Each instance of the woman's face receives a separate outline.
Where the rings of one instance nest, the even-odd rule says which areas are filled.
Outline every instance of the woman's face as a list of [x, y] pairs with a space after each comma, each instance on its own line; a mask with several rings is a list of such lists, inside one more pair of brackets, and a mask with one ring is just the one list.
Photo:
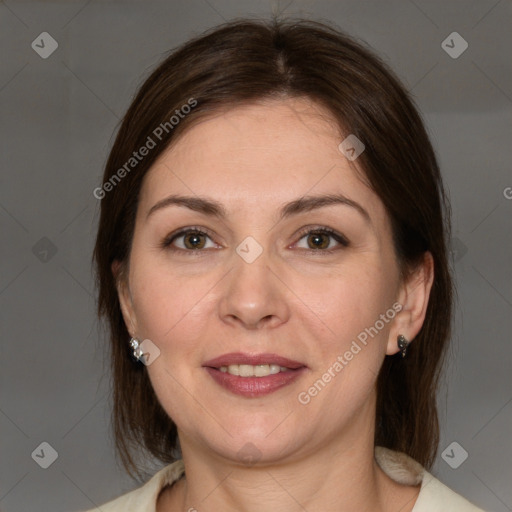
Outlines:
[[[343, 434], [355, 438], [363, 431], [373, 428], [376, 378], [383, 359], [396, 345], [398, 306], [402, 295], [389, 218], [379, 198], [358, 177], [353, 165], [340, 150], [340, 137], [324, 111], [306, 99], [289, 99], [239, 107], [195, 125], [157, 161], [145, 178], [140, 196], [126, 286], [120, 289], [124, 316], [130, 333], [142, 340], [151, 340], [147, 370], [159, 401], [178, 426], [181, 442], [228, 459], [260, 458], [269, 461], [301, 457]], [[327, 195], [344, 197], [346, 201], [314, 205], [306, 201]], [[280, 372], [266, 377], [236, 377], [237, 367], [240, 372]], [[171, 195], [189, 197], [189, 206], [166, 201]], [[269, 367], [235, 366], [243, 361], [263, 364]], [[217, 204], [219, 216], [205, 202]], [[233, 362], [229, 372], [219, 368]], [[226, 361], [210, 362], [226, 354]], [[285, 365], [301, 367], [280, 371]], [[263, 355], [260, 359], [243, 359]]]

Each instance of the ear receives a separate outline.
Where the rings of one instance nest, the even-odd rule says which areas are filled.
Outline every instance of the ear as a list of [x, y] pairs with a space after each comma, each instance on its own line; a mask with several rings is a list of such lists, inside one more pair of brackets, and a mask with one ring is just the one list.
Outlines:
[[388, 355], [396, 354], [399, 350], [397, 343], [397, 336], [400, 334], [404, 335], [407, 340], [411, 341], [416, 337], [422, 326], [424, 321], [434, 277], [434, 261], [431, 253], [428, 250], [424, 255], [423, 259], [413, 272], [409, 274], [400, 287], [398, 302], [402, 307], [399, 313], [396, 315], [393, 327], [390, 331], [386, 353]]
[[129, 289], [128, 280], [121, 263], [117, 259], [111, 264], [111, 269], [115, 280], [120, 306], [125, 324], [130, 336], [134, 337], [136, 336], [137, 328], [136, 318], [134, 310], [132, 297]]

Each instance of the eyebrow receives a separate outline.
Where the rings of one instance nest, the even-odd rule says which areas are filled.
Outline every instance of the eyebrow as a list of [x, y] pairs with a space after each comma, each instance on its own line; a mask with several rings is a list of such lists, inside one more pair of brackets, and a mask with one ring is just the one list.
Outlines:
[[[335, 205], [345, 205], [353, 208], [361, 214], [367, 223], [372, 224], [370, 216], [366, 210], [358, 203], [348, 198], [341, 194], [328, 194], [324, 195], [305, 196], [287, 203], [280, 209], [279, 216], [279, 221], [291, 216], [328, 206]], [[146, 219], [157, 211], [173, 205], [185, 207], [211, 217], [216, 217], [223, 220], [227, 218], [227, 211], [223, 205], [217, 201], [212, 199], [199, 197], [178, 195], [171, 195], [154, 204], [148, 212]]]

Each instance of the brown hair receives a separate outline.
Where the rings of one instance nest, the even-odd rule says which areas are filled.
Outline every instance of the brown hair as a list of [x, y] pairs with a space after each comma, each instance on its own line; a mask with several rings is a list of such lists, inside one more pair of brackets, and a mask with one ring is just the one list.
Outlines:
[[[139, 194], [144, 176], [158, 157], [178, 136], [204, 116], [245, 103], [273, 97], [306, 97], [325, 107], [340, 127], [345, 126], [365, 144], [365, 151], [357, 158], [369, 184], [383, 202], [392, 222], [394, 247], [403, 275], [415, 267], [427, 250], [433, 255], [435, 277], [423, 326], [403, 359], [396, 355], [386, 357], [378, 377], [375, 444], [407, 453], [426, 467], [431, 468], [438, 448], [439, 430], [436, 397], [438, 382], [451, 327], [452, 289], [447, 250], [450, 211], [435, 154], [413, 100], [390, 69], [365, 45], [323, 22], [301, 20], [259, 21], [240, 19], [214, 28], [174, 50], [144, 82], [124, 117], [109, 156], [104, 173], [104, 184], [111, 184], [103, 195], [99, 225], [94, 253], [99, 293], [98, 311], [109, 323], [113, 386], [113, 425], [117, 451], [129, 474], [140, 474], [135, 454], [144, 455], [145, 449], [162, 462], [169, 463], [176, 460], [178, 443], [176, 426], [161, 406], [151, 386], [146, 369], [130, 360], [128, 342], [130, 338], [123, 320], [111, 265], [117, 259], [123, 266], [128, 263]], [[131, 169], [125, 165], [161, 124], [167, 121], [192, 99], [198, 104], [174, 126], [166, 125], [156, 146]], [[123, 179], [112, 182], [115, 173]]]

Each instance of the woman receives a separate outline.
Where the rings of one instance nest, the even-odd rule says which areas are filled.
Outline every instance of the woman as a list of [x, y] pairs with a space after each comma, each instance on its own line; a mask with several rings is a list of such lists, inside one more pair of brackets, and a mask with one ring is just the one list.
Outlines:
[[101, 507], [103, 511], [338, 511], [480, 511], [429, 474], [440, 441], [435, 395], [450, 330], [452, 284], [448, 266], [449, 211], [435, 155], [417, 110], [394, 74], [368, 49], [326, 24], [306, 21], [270, 22], [239, 20], [214, 29], [176, 49], [145, 81], [125, 116], [107, 163], [103, 185], [94, 192], [103, 202], [95, 252], [99, 290], [99, 312], [109, 321], [114, 381], [114, 426], [118, 451], [129, 473], [141, 475], [145, 453], [166, 464], [145, 485]]

